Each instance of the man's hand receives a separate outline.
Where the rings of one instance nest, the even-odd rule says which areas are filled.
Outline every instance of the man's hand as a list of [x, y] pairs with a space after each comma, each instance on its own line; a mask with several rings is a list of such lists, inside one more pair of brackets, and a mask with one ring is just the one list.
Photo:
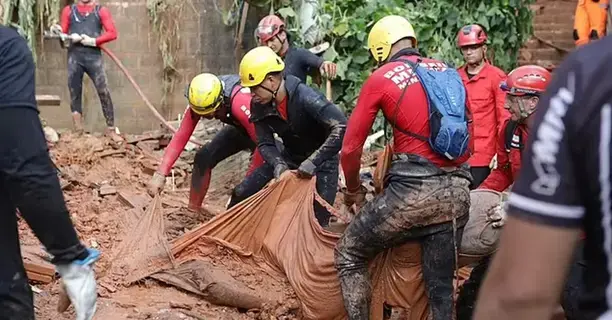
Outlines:
[[147, 191], [149, 195], [153, 197], [160, 193], [163, 189], [165, 184], [166, 179], [164, 175], [159, 172], [156, 171], [153, 176], [148, 186]]
[[492, 225], [493, 228], [499, 228], [503, 226], [506, 220], [506, 212], [502, 204], [498, 205], [492, 209], [492, 213], [486, 217], [486, 221], [491, 222], [493, 222]]
[[344, 204], [349, 208], [353, 206], [354, 204], [357, 208], [357, 212], [365, 203], [365, 198], [367, 191], [367, 189], [362, 185], [360, 185], [358, 189], [354, 191], [349, 191], [348, 189], [343, 193], [344, 195]]
[[55, 24], [50, 27], [50, 33], [54, 35], [61, 35], [62, 33], [62, 28], [59, 24]]
[[84, 34], [81, 34], [82, 39], [81, 42], [84, 46], [96, 47], [96, 39]]
[[288, 166], [286, 164], [282, 163], [281, 164], [277, 164], [274, 168], [274, 178], [277, 179], [285, 172], [289, 170]]
[[321, 74], [326, 76], [328, 79], [332, 79], [336, 77], [337, 71], [337, 67], [335, 63], [328, 61], [324, 61], [321, 66], [320, 68], [320, 72]]
[[315, 175], [316, 167], [312, 161], [308, 159], [305, 159], [300, 165], [297, 171], [297, 172], [299, 178], [308, 179], [312, 178]]
[[70, 264], [57, 265], [56, 268], [61, 277], [63, 287], [70, 301], [75, 308], [77, 320], [91, 320], [95, 314], [97, 298], [96, 283], [93, 265], [99, 258], [100, 252], [94, 249], [88, 249], [89, 256], [82, 260], [78, 260], [74, 261]]
[[80, 43], [83, 39], [81, 35], [75, 33], [71, 33], [73, 34], [70, 34], [69, 39], [70, 39], [72, 43]]

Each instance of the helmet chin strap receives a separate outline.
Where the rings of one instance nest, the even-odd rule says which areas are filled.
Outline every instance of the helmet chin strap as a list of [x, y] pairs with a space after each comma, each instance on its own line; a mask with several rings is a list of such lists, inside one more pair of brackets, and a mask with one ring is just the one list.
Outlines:
[[259, 86], [272, 94], [272, 101], [274, 104], [277, 96], [277, 94], [281, 86], [282, 82], [283, 81], [279, 82], [279, 86], [274, 90], [272, 90], [262, 85], [259, 85]]
[[535, 108], [533, 108], [530, 110], [529, 111], [527, 107], [526, 109], [526, 105], [523, 99], [519, 99], [518, 102], [518, 103], [520, 114], [521, 121], [526, 119], [532, 114], [535, 112]]

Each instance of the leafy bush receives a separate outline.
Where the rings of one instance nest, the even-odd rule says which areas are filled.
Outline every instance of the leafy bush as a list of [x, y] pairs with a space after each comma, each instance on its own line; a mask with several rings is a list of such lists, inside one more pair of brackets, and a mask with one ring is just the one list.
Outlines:
[[[478, 23], [484, 26], [489, 36], [489, 58], [494, 64], [507, 72], [515, 67], [519, 49], [532, 33], [532, 13], [529, 6], [535, 0], [423, 0], [419, 1], [389, 0], [320, 0], [322, 14], [319, 18], [320, 26], [328, 31], [326, 38], [332, 45], [324, 54], [326, 60], [335, 61], [338, 65], [339, 80], [333, 81], [334, 101], [349, 113], [353, 108], [363, 82], [371, 73], [374, 68], [374, 62], [367, 48], [367, 35], [374, 22], [387, 15], [393, 14], [406, 17], [412, 24], [418, 37], [419, 49], [423, 55], [443, 60], [457, 66], [462, 64], [462, 57], [455, 43], [457, 33], [462, 26], [467, 24]], [[295, 11], [288, 6], [278, 9], [277, 13], [286, 19], [294, 44], [300, 46], [309, 46], [300, 38]], [[382, 123], [378, 121], [376, 127]]]

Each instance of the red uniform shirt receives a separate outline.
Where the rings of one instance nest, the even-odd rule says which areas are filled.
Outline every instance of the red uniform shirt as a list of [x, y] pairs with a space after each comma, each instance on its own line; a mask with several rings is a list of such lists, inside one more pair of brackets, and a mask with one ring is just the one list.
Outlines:
[[508, 111], [504, 109], [505, 99], [505, 94], [499, 87], [500, 83], [506, 77], [503, 71], [488, 63], [486, 63], [479, 73], [469, 78], [465, 66], [458, 69], [466, 88], [469, 105], [473, 120], [473, 127], [474, 135], [472, 155], [468, 161], [469, 165], [475, 167], [488, 167], [497, 150], [497, 143], [498, 139], [497, 134], [500, 130], [504, 122], [510, 115]]
[[[385, 117], [404, 130], [426, 137], [430, 135], [428, 104], [426, 94], [417, 77], [407, 65], [400, 61], [388, 62], [378, 69], [367, 79], [362, 88], [356, 106], [349, 119], [341, 152], [341, 162], [348, 190], [355, 190], [360, 184], [359, 174], [362, 151], [363, 146], [378, 112], [382, 110]], [[469, 154], [453, 162], [432, 150], [428, 142], [409, 136], [394, 128], [394, 152], [415, 154], [424, 157], [436, 165], [442, 167], [456, 166], [466, 161]], [[422, 58], [422, 65], [430, 67], [448, 68], [445, 64], [433, 59]], [[396, 106], [405, 85], [408, 86], [396, 113]], [[404, 59], [415, 61], [419, 57], [414, 54], [403, 56]]]
[[[196, 127], [201, 116], [197, 115], [188, 105], [179, 128], [169, 144], [165, 152], [159, 168], [160, 173], [167, 175], [180, 155]], [[232, 93], [233, 98], [230, 113], [239, 126], [245, 129], [251, 140], [257, 143], [257, 139], [253, 123], [249, 122], [251, 102], [251, 94], [249, 90], [237, 86]], [[247, 174], [256, 168], [263, 164], [263, 159], [256, 148]], [[232, 143], [230, 140], [226, 143]]]
[[521, 164], [521, 149], [526, 142], [528, 137], [528, 130], [525, 125], [518, 125], [511, 137], [512, 140], [509, 144], [509, 151], [506, 147], [506, 143], [505, 128], [511, 120], [507, 119], [498, 134], [497, 168], [493, 170], [485, 180], [478, 188], [487, 189], [502, 192], [508, 188], [516, 179], [520, 170]]
[[[117, 33], [114, 22], [109, 10], [105, 7], [101, 6], [98, 12], [104, 31], [100, 36], [96, 38], [96, 45], [99, 46], [105, 43], [115, 40], [117, 37]], [[70, 26], [70, 15], [72, 11], [71, 5], [64, 7], [61, 13], [60, 23], [63, 33], [68, 33]], [[77, 4], [76, 7], [80, 14], [84, 15], [92, 13], [97, 3], [93, 2], [89, 4]]]

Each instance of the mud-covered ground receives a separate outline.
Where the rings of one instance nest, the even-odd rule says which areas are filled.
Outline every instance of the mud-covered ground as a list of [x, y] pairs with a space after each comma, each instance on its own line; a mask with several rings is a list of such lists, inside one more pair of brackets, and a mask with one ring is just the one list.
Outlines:
[[[274, 288], [289, 299], [282, 305], [268, 306], [262, 310], [238, 310], [234, 308], [213, 305], [201, 298], [148, 278], [128, 287], [116, 282], [114, 278], [107, 276], [116, 250], [123, 237], [131, 231], [136, 215], [132, 204], [146, 206], [150, 200], [146, 193], [146, 184], [163, 152], [155, 148], [157, 139], [114, 147], [106, 138], [89, 135], [77, 137], [68, 132], [61, 134], [60, 141], [50, 146], [51, 156], [59, 170], [66, 202], [79, 235], [86, 245], [100, 249], [102, 253], [101, 259], [96, 265], [99, 296], [98, 310], [95, 319], [259, 319], [285, 319], [294, 318], [296, 303], [288, 284]], [[211, 186], [211, 190], [205, 202], [207, 211], [199, 214], [186, 210], [190, 161], [188, 157], [180, 159], [175, 172], [175, 192], [168, 191], [163, 205], [166, 236], [169, 242], [222, 211], [227, 200], [231, 184]], [[51, 284], [33, 283], [37, 319], [44, 320], [74, 319], [73, 308], [62, 314], [57, 313], [59, 282], [55, 279]], [[213, 259], [212, 263], [224, 266], [232, 276], [249, 286], [268, 288], [263, 277], [250, 274], [234, 261], [227, 261], [221, 256]], [[20, 235], [25, 254], [41, 253], [41, 245], [24, 222], [20, 221]], [[227, 172], [226, 175], [239, 175], [232, 180], [240, 180], [242, 173]], [[172, 186], [167, 186], [166, 190], [171, 190]]]

